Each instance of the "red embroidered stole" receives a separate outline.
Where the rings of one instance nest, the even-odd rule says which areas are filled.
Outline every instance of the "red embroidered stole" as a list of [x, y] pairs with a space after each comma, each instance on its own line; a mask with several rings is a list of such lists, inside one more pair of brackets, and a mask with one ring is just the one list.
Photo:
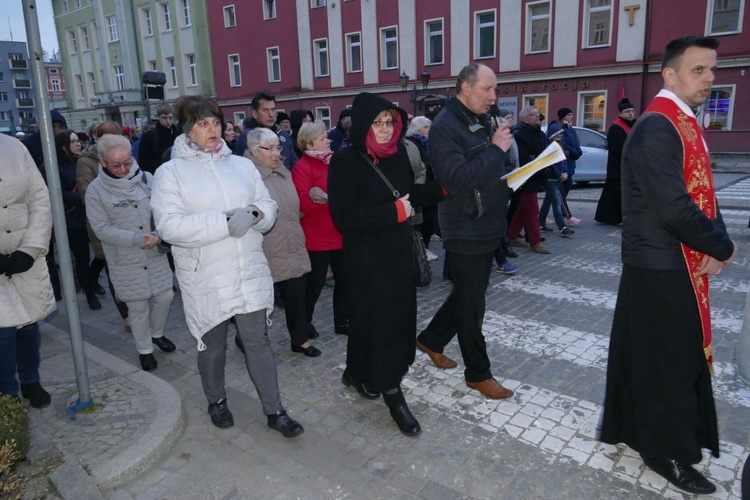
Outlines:
[[[663, 97], [656, 97], [645, 112], [657, 113], [662, 115], [670, 121], [678, 133], [682, 143], [683, 153], [683, 169], [686, 189], [693, 201], [709, 219], [715, 220], [717, 209], [709, 156], [702, 132], [695, 118], [684, 113], [673, 100]], [[684, 244], [680, 244], [686, 262], [698, 306], [703, 336], [704, 355], [713, 373], [713, 362], [711, 324], [709, 298], [709, 278], [707, 274], [697, 275], [697, 269], [704, 255]]]
[[629, 134], [631, 130], [631, 126], [624, 121], [621, 117], [617, 117], [613, 123], [621, 127], [625, 131], [627, 136]]

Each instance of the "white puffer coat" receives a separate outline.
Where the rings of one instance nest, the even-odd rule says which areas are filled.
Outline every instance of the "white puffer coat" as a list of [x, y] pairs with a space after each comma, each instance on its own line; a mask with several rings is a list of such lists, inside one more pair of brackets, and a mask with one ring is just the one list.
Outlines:
[[171, 289], [173, 285], [173, 279], [167, 256], [158, 252], [157, 248], [143, 249], [139, 236], [151, 232], [151, 221], [150, 190], [153, 183], [153, 176], [147, 172], [141, 172], [136, 161], [127, 176], [118, 179], [110, 176], [100, 167], [98, 175], [88, 187], [85, 200], [87, 217], [93, 231], [102, 243], [112, 282], [118, 298], [125, 302], [142, 301]]
[[[191, 149], [184, 134], [176, 139], [172, 152], [172, 160], [160, 166], [156, 173], [151, 202], [157, 229], [161, 237], [172, 245], [177, 277], [181, 288], [188, 329], [198, 342], [198, 350], [204, 350], [205, 346], [200, 339], [210, 329], [233, 316], [263, 310], [270, 314], [273, 308], [273, 284], [269, 268], [262, 248], [263, 232], [270, 230], [277, 217], [277, 205], [271, 198], [256, 169], [250, 160], [232, 154], [225, 143], [219, 153], [212, 154]], [[229, 236], [226, 212], [254, 204], [265, 216], [240, 239]]]
[[10, 277], [0, 274], [0, 327], [22, 327], [45, 318], [57, 308], [45, 259], [51, 237], [52, 221], [49, 193], [41, 175], [25, 146], [15, 138], [0, 134], [0, 149], [2, 156], [0, 163], [0, 254], [9, 255], [19, 249], [35, 258], [33, 266], [26, 272], [15, 274]]

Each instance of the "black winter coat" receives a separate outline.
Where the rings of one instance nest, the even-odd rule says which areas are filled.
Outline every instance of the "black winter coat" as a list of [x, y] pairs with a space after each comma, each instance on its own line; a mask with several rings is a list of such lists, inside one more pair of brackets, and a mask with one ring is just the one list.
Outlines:
[[[515, 139], [518, 146], [519, 154], [519, 162], [521, 167], [536, 158], [547, 146], [549, 142], [544, 133], [540, 127], [534, 127], [522, 122], [514, 128], [513, 133]], [[541, 192], [545, 190], [546, 186], [546, 169], [538, 172], [528, 179], [521, 189], [525, 192]]]
[[[352, 111], [351, 146], [336, 153], [330, 163], [328, 182], [329, 206], [333, 220], [343, 236], [343, 249], [346, 268], [350, 323], [347, 352], [347, 368], [355, 381], [364, 381], [371, 389], [381, 391], [397, 387], [415, 356], [416, 340], [416, 294], [412, 263], [412, 230], [408, 221], [399, 223], [394, 195], [363, 155], [366, 151], [365, 140], [371, 124], [380, 112], [387, 109], [395, 109], [402, 124], [401, 138], [406, 129], [406, 113], [381, 97], [363, 92], [355, 98]], [[435, 183], [415, 185], [407, 153], [400, 141], [396, 155], [380, 159], [377, 166], [399, 192], [399, 197], [409, 194], [411, 202], [416, 206], [435, 203], [440, 199], [439, 188]]]
[[173, 125], [169, 128], [157, 123], [153, 129], [143, 134], [141, 140], [137, 161], [141, 169], [154, 174], [157, 168], [164, 162], [162, 161], [165, 151], [173, 146], [175, 140], [179, 134], [175, 125]]

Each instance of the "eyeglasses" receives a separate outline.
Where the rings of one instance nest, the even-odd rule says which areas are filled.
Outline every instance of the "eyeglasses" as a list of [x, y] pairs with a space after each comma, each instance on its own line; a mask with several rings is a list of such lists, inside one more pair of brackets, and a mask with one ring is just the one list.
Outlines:
[[71, 140], [70, 143], [73, 144], [79, 144], [83, 141], [81, 141], [77, 139], [75, 140]]
[[272, 147], [258, 146], [258, 147], [267, 151], [274, 152], [282, 152], [282, 148], [279, 144], [278, 146]]
[[386, 120], [382, 121], [379, 120], [372, 122], [372, 126], [376, 127], [377, 128], [381, 128], [386, 127], [384, 128], [389, 128], [394, 126], [394, 121], [392, 120]]
[[135, 158], [131, 156], [129, 159], [124, 162], [116, 163], [109, 163], [103, 159], [102, 161], [108, 169], [112, 170], [113, 169], [119, 169], [123, 168], [130, 169], [135, 162]]

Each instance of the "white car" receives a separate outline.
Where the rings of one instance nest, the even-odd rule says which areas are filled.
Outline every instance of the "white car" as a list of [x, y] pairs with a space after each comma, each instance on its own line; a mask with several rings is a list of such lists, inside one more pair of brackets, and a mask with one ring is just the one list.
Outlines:
[[573, 181], [578, 184], [584, 185], [590, 182], [604, 182], [606, 178], [608, 152], [608, 148], [606, 136], [599, 132], [590, 129], [574, 126], [579, 139], [580, 144], [583, 154], [576, 162], [576, 169], [573, 177]]

